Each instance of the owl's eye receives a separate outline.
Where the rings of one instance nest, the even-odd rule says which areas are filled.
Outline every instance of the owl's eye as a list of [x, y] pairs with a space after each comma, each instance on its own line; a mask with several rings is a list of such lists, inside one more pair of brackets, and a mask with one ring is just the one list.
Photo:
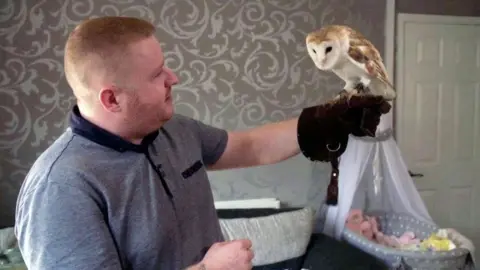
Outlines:
[[330, 52], [332, 49], [332, 47], [330, 46], [326, 48], [325, 51], [326, 54]]

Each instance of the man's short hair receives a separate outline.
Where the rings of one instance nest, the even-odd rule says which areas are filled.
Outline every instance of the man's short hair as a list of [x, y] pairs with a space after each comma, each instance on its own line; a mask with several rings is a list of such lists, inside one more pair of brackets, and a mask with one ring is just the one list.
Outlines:
[[116, 83], [120, 83], [122, 77], [121, 68], [128, 68], [128, 64], [122, 63], [122, 60], [126, 58], [130, 44], [153, 35], [155, 31], [155, 27], [150, 22], [140, 19], [132, 17], [124, 17], [108, 16], [106, 17], [94, 18], [86, 20], [76, 27], [70, 34], [66, 42], [64, 60], [65, 75], [68, 82], [77, 98], [88, 96], [90, 91], [91, 75], [94, 74], [102, 76], [111, 80]]

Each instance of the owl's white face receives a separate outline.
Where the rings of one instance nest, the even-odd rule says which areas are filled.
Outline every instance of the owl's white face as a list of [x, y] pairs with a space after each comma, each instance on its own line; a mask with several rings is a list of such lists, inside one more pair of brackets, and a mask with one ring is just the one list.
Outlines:
[[326, 70], [330, 70], [335, 66], [343, 53], [341, 44], [337, 41], [333, 41], [324, 41], [320, 43], [312, 42], [307, 42], [306, 46], [307, 46], [308, 53], [311, 58], [318, 69], [326, 71]]

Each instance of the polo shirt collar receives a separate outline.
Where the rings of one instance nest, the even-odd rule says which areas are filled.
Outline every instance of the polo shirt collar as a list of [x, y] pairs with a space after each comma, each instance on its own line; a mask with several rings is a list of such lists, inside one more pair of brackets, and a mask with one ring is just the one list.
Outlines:
[[70, 115], [70, 126], [73, 132], [99, 144], [110, 148], [120, 152], [130, 151], [141, 152], [145, 152], [150, 144], [153, 142], [159, 133], [158, 130], [146, 136], [142, 141], [141, 145], [134, 144], [92, 123], [86, 119], [82, 117], [79, 110], [78, 105], [74, 105], [74, 106]]

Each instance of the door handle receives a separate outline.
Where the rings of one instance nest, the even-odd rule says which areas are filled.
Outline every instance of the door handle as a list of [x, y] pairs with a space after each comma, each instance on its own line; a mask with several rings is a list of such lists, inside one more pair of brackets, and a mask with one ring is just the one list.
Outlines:
[[408, 171], [410, 176], [413, 177], [423, 177], [424, 175], [420, 173], [414, 173], [409, 170], [410, 171]]

